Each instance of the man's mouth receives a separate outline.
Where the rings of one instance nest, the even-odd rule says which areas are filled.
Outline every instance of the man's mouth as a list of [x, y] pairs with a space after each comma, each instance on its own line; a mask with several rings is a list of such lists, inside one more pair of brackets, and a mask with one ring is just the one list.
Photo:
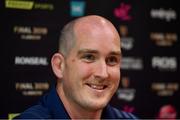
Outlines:
[[103, 90], [108, 86], [106, 85], [102, 85], [90, 84], [87, 83], [86, 86], [87, 84], [90, 88], [98, 90]]

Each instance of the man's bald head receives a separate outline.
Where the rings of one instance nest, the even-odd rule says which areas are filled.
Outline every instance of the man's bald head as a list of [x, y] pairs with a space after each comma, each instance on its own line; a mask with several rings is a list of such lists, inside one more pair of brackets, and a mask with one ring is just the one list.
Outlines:
[[86, 16], [78, 18], [72, 21], [66, 25], [65, 26], [62, 30], [60, 38], [60, 43], [59, 49], [62, 54], [66, 56], [71, 50], [75, 44], [77, 39], [79, 35], [85, 35], [83, 36], [94, 34], [98, 34], [98, 31], [102, 31], [103, 30], [109, 33], [111, 33], [115, 35], [120, 41], [119, 35], [113, 24], [110, 21], [103, 17], [96, 15], [88, 15], [90, 16]]

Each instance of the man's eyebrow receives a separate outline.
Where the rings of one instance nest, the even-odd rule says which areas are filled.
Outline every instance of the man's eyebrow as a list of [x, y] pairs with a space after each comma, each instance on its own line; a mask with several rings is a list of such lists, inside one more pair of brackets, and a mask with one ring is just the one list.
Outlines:
[[[88, 49], [82, 49], [78, 51], [78, 54], [87, 53], [100, 53], [96, 50]], [[116, 55], [122, 57], [122, 53], [119, 51], [113, 51], [108, 54], [110, 55]]]
[[119, 51], [114, 51], [109, 53], [111, 54], [109, 55], [116, 55], [122, 57], [122, 53]]
[[97, 50], [87, 49], [80, 49], [78, 52], [78, 54], [87, 53], [98, 53], [98, 51]]

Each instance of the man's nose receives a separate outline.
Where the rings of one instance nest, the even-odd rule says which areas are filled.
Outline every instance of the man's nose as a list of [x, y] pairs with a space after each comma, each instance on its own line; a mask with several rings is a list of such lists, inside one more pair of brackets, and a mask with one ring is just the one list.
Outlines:
[[98, 62], [96, 67], [95, 70], [95, 74], [94, 72], [95, 77], [97, 77], [103, 79], [107, 78], [109, 76], [108, 71], [108, 67], [105, 61], [100, 61], [102, 62]]

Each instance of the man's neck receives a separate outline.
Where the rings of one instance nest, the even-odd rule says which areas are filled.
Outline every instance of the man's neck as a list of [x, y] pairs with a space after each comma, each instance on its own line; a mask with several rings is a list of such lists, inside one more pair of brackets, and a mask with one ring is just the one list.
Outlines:
[[102, 111], [90, 112], [86, 110], [81, 111], [69, 108], [69, 109], [65, 107], [71, 119], [100, 119], [101, 117]]

